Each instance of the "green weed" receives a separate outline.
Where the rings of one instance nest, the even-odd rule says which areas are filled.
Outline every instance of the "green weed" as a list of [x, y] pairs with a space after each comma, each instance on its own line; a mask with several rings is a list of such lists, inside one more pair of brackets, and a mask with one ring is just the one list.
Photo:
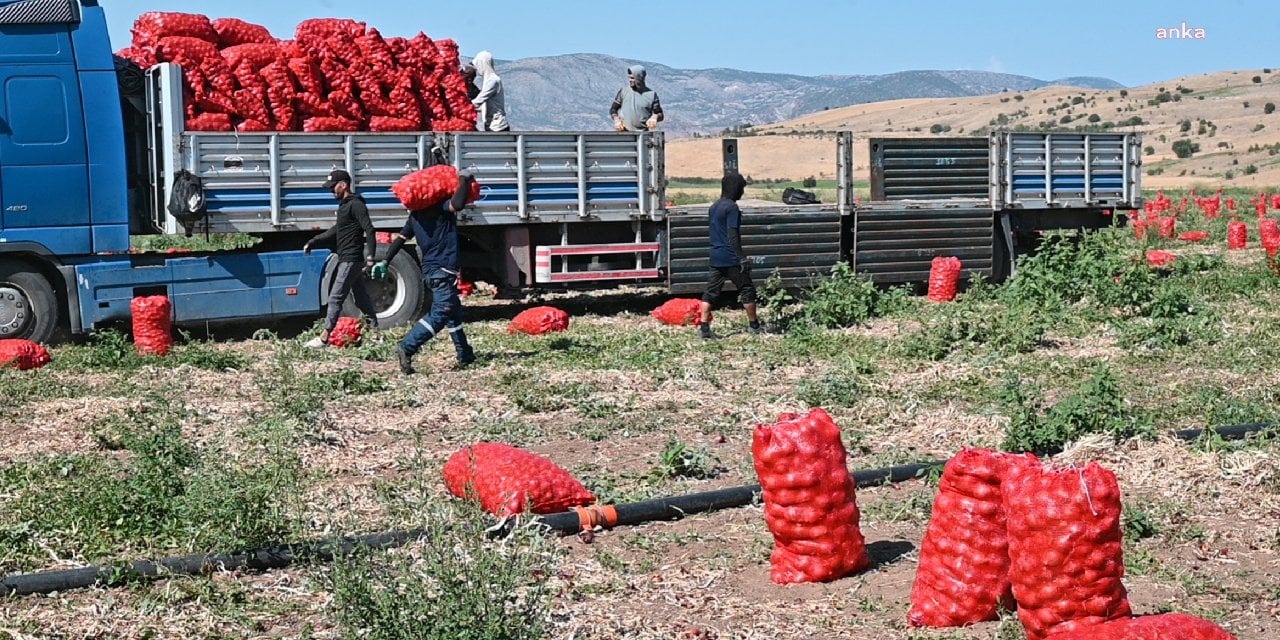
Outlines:
[[1064, 445], [1090, 433], [1108, 433], [1119, 442], [1134, 437], [1153, 435], [1154, 427], [1150, 417], [1124, 400], [1117, 377], [1107, 365], [1101, 363], [1077, 390], [1051, 407], [1045, 408], [1035, 389], [1014, 378], [1007, 380], [1003, 395], [1010, 419], [1002, 449], [1013, 452], [1053, 453], [1061, 450]]

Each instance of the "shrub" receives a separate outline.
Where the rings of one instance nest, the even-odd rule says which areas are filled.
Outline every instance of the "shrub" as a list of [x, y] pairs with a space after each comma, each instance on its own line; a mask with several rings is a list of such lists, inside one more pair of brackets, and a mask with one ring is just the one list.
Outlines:
[[1269, 102], [1264, 105], [1264, 114], [1272, 114], [1275, 110], [1275, 103]]
[[1200, 151], [1200, 145], [1185, 139], [1181, 139], [1173, 142], [1172, 149], [1175, 154], [1178, 158], [1189, 158], [1195, 153]]
[[803, 318], [808, 322], [820, 327], [829, 328], [848, 327], [863, 323], [876, 314], [879, 293], [870, 279], [856, 274], [848, 263], [842, 261], [833, 267], [830, 276], [822, 280], [807, 294], [803, 307]]
[[809, 176], [802, 181], [802, 186], [805, 188], [815, 188], [817, 185], [817, 179], [813, 176]]
[[1000, 396], [1011, 418], [1002, 447], [1005, 451], [1043, 454], [1059, 452], [1068, 443], [1088, 434], [1099, 433], [1109, 434], [1118, 442], [1137, 437], [1149, 437], [1155, 433], [1152, 418], [1125, 401], [1118, 378], [1106, 364], [1099, 364], [1080, 388], [1050, 408], [1045, 408], [1037, 390], [1016, 379], [1008, 379]]
[[1262, 78], [1260, 76], [1256, 75], [1251, 78], [1252, 82], [1256, 84], [1260, 84], [1262, 82]]

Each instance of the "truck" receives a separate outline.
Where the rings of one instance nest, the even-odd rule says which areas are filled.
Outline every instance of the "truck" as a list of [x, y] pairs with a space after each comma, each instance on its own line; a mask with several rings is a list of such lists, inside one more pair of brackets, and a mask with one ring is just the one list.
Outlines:
[[[389, 188], [405, 174], [439, 163], [470, 169], [483, 186], [480, 198], [459, 215], [464, 275], [510, 290], [604, 287], [623, 283], [661, 286], [676, 294], [699, 290], [706, 275], [707, 208], [670, 206], [666, 201], [665, 140], [661, 132], [578, 131], [574, 132], [248, 133], [189, 131], [185, 128], [181, 67], [167, 63], [140, 70], [113, 56], [103, 11], [96, 0], [17, 0], [0, 6], [0, 85], [4, 92], [0, 124], [0, 337], [47, 341], [129, 319], [131, 299], [140, 295], [167, 295], [177, 324], [320, 315], [335, 265], [331, 252], [297, 250], [315, 232], [332, 224], [336, 203], [320, 183], [336, 167], [348, 170], [378, 230], [399, 230], [406, 213]], [[1140, 133], [999, 132], [980, 138], [870, 139], [872, 199], [861, 203], [854, 197], [853, 134], [836, 135], [838, 189], [835, 203], [744, 206], [743, 239], [761, 273], [778, 273], [785, 285], [799, 288], [844, 259], [877, 282], [907, 282], [927, 278], [929, 261], [936, 255], [957, 255], [971, 272], [999, 278], [1012, 271], [1023, 238], [1043, 229], [1103, 226], [1110, 210], [1142, 207]], [[387, 280], [371, 281], [381, 326], [405, 325], [420, 315], [429, 301], [413, 251], [402, 251], [391, 263]], [[133, 237], [153, 235], [244, 234], [255, 239], [249, 248], [176, 254], [132, 251]], [[166, 206], [183, 171], [200, 178], [207, 206], [201, 219], [177, 219]], [[736, 140], [725, 140], [725, 167], [736, 167]]]

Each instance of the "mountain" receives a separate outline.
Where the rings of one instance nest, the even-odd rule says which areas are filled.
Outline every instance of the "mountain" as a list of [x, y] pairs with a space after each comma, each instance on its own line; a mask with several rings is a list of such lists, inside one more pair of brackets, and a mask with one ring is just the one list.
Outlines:
[[597, 130], [609, 127], [608, 108], [617, 90], [626, 84], [626, 68], [636, 63], [646, 66], [650, 86], [657, 91], [667, 115], [661, 129], [676, 135], [713, 133], [743, 124], [761, 124], [787, 120], [803, 114], [864, 103], [907, 98], [945, 98], [986, 95], [1009, 91], [1024, 91], [1052, 85], [1062, 85], [1098, 89], [1123, 88], [1119, 83], [1103, 78], [1077, 77], [1046, 81], [1024, 76], [982, 71], [907, 71], [883, 75], [817, 76], [759, 73], [722, 68], [708, 69], [677, 69], [656, 63], [623, 59], [599, 54], [576, 54], [498, 62], [506, 91], [508, 111], [514, 127], [523, 130]]

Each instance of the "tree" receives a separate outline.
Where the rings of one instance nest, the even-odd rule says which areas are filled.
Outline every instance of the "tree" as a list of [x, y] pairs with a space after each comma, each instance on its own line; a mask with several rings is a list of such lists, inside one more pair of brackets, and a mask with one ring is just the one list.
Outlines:
[[1091, 114], [1088, 118], [1088, 123], [1097, 123], [1101, 121], [1101, 117], [1097, 114]]
[[1128, 96], [1128, 91], [1123, 89], [1120, 92], [1120, 97], [1124, 98]]
[[1172, 150], [1178, 158], [1189, 158], [1195, 153], [1200, 151], [1200, 145], [1184, 138], [1176, 141], [1172, 145]]
[[1275, 110], [1275, 104], [1270, 102], [1269, 102], [1264, 105], [1264, 114], [1272, 114]]
[[1256, 84], [1260, 84], [1262, 81], [1261, 77], [1257, 75], [1256, 75], [1252, 77], [1252, 82]]

